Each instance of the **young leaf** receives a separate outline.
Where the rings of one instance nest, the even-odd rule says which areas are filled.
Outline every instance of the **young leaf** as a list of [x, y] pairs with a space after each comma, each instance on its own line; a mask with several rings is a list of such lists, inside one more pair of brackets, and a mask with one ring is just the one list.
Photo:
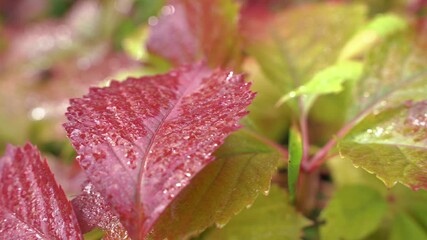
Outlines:
[[401, 32], [407, 28], [407, 23], [401, 18], [395, 15], [391, 14], [384, 14], [376, 17], [354, 36], [349, 41], [342, 50], [340, 54], [339, 59], [344, 60], [356, 59], [361, 57], [367, 53], [371, 49], [379, 42], [394, 34]]
[[322, 94], [337, 93], [343, 91], [343, 83], [348, 80], [356, 80], [360, 78], [362, 74], [363, 70], [363, 64], [359, 62], [353, 61], [343, 61], [326, 68], [318, 72], [314, 76], [310, 81], [287, 94], [280, 98], [276, 105], [280, 105], [292, 98], [300, 96], [305, 94], [306, 102], [306, 108], [309, 108], [317, 96]]
[[260, 196], [249, 209], [243, 211], [235, 217], [222, 229], [211, 229], [199, 239], [214, 240], [218, 239], [229, 240], [233, 239], [276, 240], [296, 240], [301, 239], [302, 233], [302, 228], [310, 224], [310, 222], [296, 211], [288, 202], [288, 198], [283, 190], [273, 185], [268, 196]]
[[211, 163], [192, 179], [190, 185], [182, 191], [163, 213], [154, 227], [151, 236], [155, 239], [184, 239], [189, 236], [199, 233], [211, 225], [223, 226], [236, 214], [246, 207], [251, 205], [259, 193], [268, 193], [271, 179], [281, 157], [285, 157], [280, 154], [277, 150], [268, 145], [264, 144], [247, 130], [243, 129], [229, 136], [221, 147], [215, 154], [216, 160]]
[[147, 234], [155, 221], [165, 208], [190, 181], [192, 177], [214, 159], [213, 153], [230, 133], [239, 128], [238, 120], [248, 113], [245, 109], [255, 96], [249, 89], [250, 83], [245, 83], [242, 76], [223, 71], [211, 71], [201, 64], [179, 68], [167, 74], [136, 79], [132, 78], [121, 83], [113, 82], [108, 88], [92, 88], [89, 94], [80, 99], [73, 99], [67, 113], [69, 122], [64, 125], [73, 144], [78, 152], [80, 164], [97, 190], [119, 215], [131, 237], [142, 238]]
[[344, 187], [336, 192], [332, 199], [319, 217], [327, 223], [321, 227], [320, 232], [323, 239], [333, 240], [344, 239], [361, 239], [367, 236], [378, 228], [386, 212], [387, 208], [386, 202], [378, 192], [368, 187], [360, 185], [361, 186], [350, 186]]
[[264, 13], [261, 17], [259, 11], [249, 9], [243, 13], [241, 20], [241, 31], [249, 54], [255, 57], [266, 75], [283, 94], [287, 93], [310, 80], [319, 71], [335, 63], [341, 48], [357, 29], [364, 22], [366, 9], [362, 6], [349, 4], [348, 5], [324, 4], [308, 4], [287, 9], [278, 13]]
[[350, 132], [348, 136], [340, 142], [339, 146], [341, 155], [353, 161], [356, 166], [360, 166], [370, 172], [375, 174], [389, 187], [393, 186], [396, 182], [400, 182], [412, 188], [417, 189], [422, 188], [427, 190], [427, 165], [425, 161], [427, 157], [427, 101], [420, 101], [422, 102], [409, 103], [401, 107], [384, 111], [379, 114], [373, 114], [369, 116]]
[[289, 138], [289, 153], [288, 176], [288, 183], [290, 196], [290, 200], [293, 202], [295, 199], [296, 193], [296, 189], [298, 181], [301, 163], [302, 158], [303, 154], [303, 148], [302, 143], [301, 136], [297, 128], [291, 128]]
[[238, 6], [234, 1], [228, 0], [201, 0], [197, 1], [189, 0], [170, 0], [168, 5], [164, 7], [163, 15], [159, 18], [158, 23], [152, 25], [147, 44], [147, 48], [149, 52], [169, 60], [175, 65], [193, 63], [201, 59], [206, 59], [210, 66], [235, 66], [241, 61], [239, 40], [237, 32]]
[[41, 158], [40, 154], [36, 148], [30, 144], [27, 144], [23, 147], [18, 147], [8, 146], [5, 154], [0, 160], [0, 235], [2, 239], [83, 239], [75, 216], [73, 210], [62, 189], [57, 184], [47, 164], [46, 160]]

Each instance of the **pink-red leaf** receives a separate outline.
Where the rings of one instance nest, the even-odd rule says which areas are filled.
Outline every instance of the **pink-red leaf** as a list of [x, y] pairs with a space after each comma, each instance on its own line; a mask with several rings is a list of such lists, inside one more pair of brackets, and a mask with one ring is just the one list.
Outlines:
[[147, 45], [148, 50], [152, 53], [171, 61], [174, 65], [193, 63], [201, 59], [206, 59], [211, 66], [236, 66], [240, 63], [241, 57], [240, 41], [238, 35], [237, 27], [238, 13], [238, 6], [235, 2], [228, 0], [170, 0], [164, 8], [160, 17], [159, 21], [152, 25]]
[[89, 94], [80, 99], [73, 99], [67, 113], [69, 122], [64, 125], [79, 155], [79, 162], [96, 188], [119, 215], [123, 224], [132, 237], [143, 238], [164, 209], [189, 182], [189, 180], [215, 158], [211, 155], [229, 134], [239, 128], [238, 122], [240, 118], [247, 114], [246, 108], [255, 95], [249, 89], [249, 84], [245, 83], [242, 76], [219, 70], [213, 72], [203, 65], [197, 65], [184, 67], [166, 74], [136, 79], [132, 78], [122, 83], [114, 82], [108, 88], [92, 88]]
[[9, 146], [7, 147], [5, 156], [0, 159], [0, 239], [82, 239], [82, 237], [77, 221], [72, 208], [63, 191], [57, 184], [45, 160], [42, 160], [40, 154], [36, 148], [27, 143], [24, 147], [20, 148]]
[[130, 239], [127, 232], [124, 228], [119, 219], [114, 213], [102, 197], [100, 193], [95, 190], [94, 186], [90, 183], [85, 185], [82, 193], [71, 201], [81, 228], [84, 234], [85, 233], [90, 231], [94, 228], [99, 227], [105, 231], [104, 240], [113, 239], [122, 239], [120, 240]]

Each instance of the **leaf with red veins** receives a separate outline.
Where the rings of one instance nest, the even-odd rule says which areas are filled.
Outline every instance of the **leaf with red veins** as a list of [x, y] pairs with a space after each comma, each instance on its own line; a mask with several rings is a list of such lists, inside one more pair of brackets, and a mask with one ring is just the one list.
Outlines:
[[60, 186], [56, 182], [47, 164], [45, 159], [42, 159], [38, 150], [30, 144], [27, 144], [23, 147], [16, 147], [8, 146], [6, 150], [5, 156], [0, 159], [0, 239], [83, 239], [75, 216], [71, 205]]
[[158, 22], [151, 25], [150, 33], [147, 44], [147, 48], [150, 53], [160, 56], [170, 61], [175, 65], [193, 63], [201, 59], [206, 59], [210, 66], [229, 66], [233, 67], [238, 66], [241, 60], [241, 51], [237, 28], [238, 16], [238, 6], [235, 2], [228, 0], [201, 0], [197, 1], [189, 0], [170, 0], [164, 8]]
[[124, 228], [120, 221], [119, 217], [114, 214], [109, 206], [102, 197], [100, 193], [96, 191], [95, 187], [90, 183], [85, 185], [82, 193], [71, 201], [81, 228], [84, 234], [97, 227], [101, 228], [105, 231], [104, 240], [111, 239], [130, 239], [127, 232]]
[[73, 99], [67, 113], [69, 122], [64, 125], [73, 144], [78, 152], [80, 164], [96, 188], [119, 215], [130, 236], [138, 238], [144, 237], [163, 210], [188, 183], [190, 179], [215, 158], [211, 155], [223, 142], [228, 135], [240, 127], [237, 121], [247, 114], [246, 108], [251, 102], [255, 94], [249, 90], [250, 84], [245, 82], [242, 76], [220, 70], [212, 71], [202, 64], [180, 68], [163, 75], [129, 79], [121, 83], [113, 82], [108, 88], [92, 88], [89, 94], [79, 99]]
[[341, 156], [348, 159], [352, 160], [355, 165], [361, 167], [369, 172], [373, 173], [385, 183], [389, 188], [399, 182], [414, 189], [427, 189], [427, 101], [420, 101], [418, 102], [407, 102], [405, 106], [388, 109], [376, 114], [369, 115], [350, 132], [339, 144]]

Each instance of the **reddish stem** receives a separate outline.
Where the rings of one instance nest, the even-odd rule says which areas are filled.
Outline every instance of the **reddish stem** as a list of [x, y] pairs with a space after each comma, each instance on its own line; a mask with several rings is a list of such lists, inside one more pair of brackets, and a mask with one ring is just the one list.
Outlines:
[[340, 129], [335, 136], [328, 141], [310, 160], [304, 167], [304, 170], [308, 172], [312, 172], [320, 167], [328, 158], [327, 159], [328, 154], [333, 147], [337, 144], [338, 140], [344, 137], [357, 123], [373, 110], [373, 109], [377, 104], [375, 103], [363, 111], [361, 112], [349, 122]]
[[308, 128], [307, 121], [307, 114], [305, 110], [304, 112], [304, 107], [303, 102], [301, 98], [299, 98], [299, 106], [302, 111], [301, 114], [299, 121], [302, 143], [302, 150], [303, 148], [301, 163], [303, 167], [308, 164], [309, 158], [309, 148], [310, 144]]

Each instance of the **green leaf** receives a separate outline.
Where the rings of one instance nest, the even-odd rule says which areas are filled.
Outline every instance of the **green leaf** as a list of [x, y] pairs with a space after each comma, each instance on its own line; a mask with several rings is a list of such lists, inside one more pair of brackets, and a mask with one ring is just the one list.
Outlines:
[[280, 141], [283, 140], [283, 136], [287, 135], [286, 133], [289, 127], [290, 117], [291, 110], [285, 105], [283, 105], [278, 108], [274, 106], [277, 101], [280, 97], [282, 92], [270, 82], [262, 72], [257, 62], [252, 58], [247, 58], [243, 65], [243, 71], [248, 74], [248, 81], [252, 82], [251, 90], [258, 93], [252, 103], [248, 108], [250, 112], [248, 117], [260, 131], [264, 135], [271, 139]]
[[378, 114], [372, 114], [367, 117], [348, 134], [339, 144], [340, 154], [344, 157], [353, 161], [353, 164], [361, 167], [369, 172], [376, 174], [388, 187], [393, 187], [398, 181], [414, 189], [422, 188], [427, 189], [427, 149], [427, 101], [412, 103], [406, 103], [406, 105], [384, 111]]
[[335, 157], [330, 159], [327, 162], [328, 169], [330, 170], [333, 181], [335, 187], [340, 188], [344, 187], [348, 185], [364, 185], [375, 189], [383, 195], [385, 196], [390, 189], [384, 188], [384, 183], [373, 175], [360, 168], [355, 168], [351, 161], [348, 161], [338, 156]]
[[387, 209], [386, 202], [378, 192], [366, 186], [358, 185], [360, 186], [350, 186], [344, 187], [337, 191], [327, 206], [321, 214], [320, 218], [327, 222], [321, 227], [320, 231], [322, 239], [332, 240], [339, 239], [361, 239], [373, 232], [379, 227]]
[[334, 4], [307, 4], [302, 6], [290, 8], [263, 18], [256, 12], [248, 12], [242, 16], [243, 34], [248, 52], [255, 57], [266, 75], [283, 94], [289, 92], [308, 81], [319, 71], [335, 63], [340, 50], [348, 40], [364, 22], [366, 10], [363, 6], [351, 4], [344, 5]]
[[349, 117], [353, 117], [370, 108], [376, 112], [380, 112], [383, 108], [392, 107], [398, 105], [405, 101], [410, 100], [418, 101], [426, 98], [427, 84], [427, 52], [422, 46], [418, 46], [416, 42], [406, 35], [402, 34], [398, 34], [390, 38], [386, 41], [374, 48], [368, 55], [365, 62], [365, 70], [363, 76], [353, 90], [353, 100], [354, 104], [349, 113]]
[[407, 28], [407, 24], [405, 20], [393, 14], [381, 14], [376, 17], [372, 20], [350, 40], [345, 46], [341, 52], [339, 59], [343, 60], [354, 59], [359, 58], [367, 53], [371, 49], [379, 42], [394, 34], [401, 32]]
[[422, 226], [417, 222], [412, 217], [408, 215], [403, 213], [399, 213], [395, 218], [393, 223], [392, 228], [391, 234], [389, 239], [392, 240], [410, 239], [417, 240], [422, 240], [427, 239], [427, 233], [424, 227]]
[[[403, 228], [413, 228], [422, 229], [426, 235], [427, 231], [427, 205], [425, 204], [427, 200], [427, 191], [414, 191], [401, 185], [398, 185], [391, 189], [386, 189], [381, 181], [373, 175], [368, 173], [360, 168], [356, 168], [348, 161], [346, 161], [338, 157], [328, 161], [328, 166], [331, 171], [334, 182], [339, 189], [354, 185], [363, 185], [367, 187], [375, 189], [378, 193], [382, 195], [383, 201], [387, 201], [388, 209], [392, 210], [387, 212], [380, 226], [375, 233], [370, 235], [366, 240], [390, 239], [391, 235], [396, 235], [400, 232], [405, 231], [404, 229], [395, 230], [396, 226], [401, 221], [408, 222], [416, 225], [412, 227], [410, 225]], [[404, 218], [410, 218], [410, 221], [401, 220], [402, 214]], [[409, 237], [399, 239], [425, 239], [423, 238], [413, 238]], [[355, 202], [359, 201], [358, 197], [353, 199]], [[404, 223], [401, 225], [409, 225]], [[420, 232], [416, 230], [412, 232]]]
[[313, 78], [310, 81], [285, 95], [276, 103], [280, 105], [290, 99], [298, 96], [305, 95], [306, 102], [306, 108], [310, 108], [309, 107], [317, 96], [322, 94], [337, 93], [343, 91], [343, 83], [348, 80], [356, 80], [360, 78], [363, 72], [363, 64], [359, 62], [353, 61], [343, 61], [331, 66], [324, 69], [315, 74]]
[[[375, 174], [389, 187], [393, 186], [397, 181], [415, 189], [420, 188], [426, 188], [426, 165], [424, 160], [426, 155], [426, 143], [421, 140], [424, 136], [421, 130], [420, 126], [409, 126], [416, 124], [422, 124], [424, 117], [425, 110], [421, 101], [426, 99], [427, 87], [427, 55], [425, 50], [409, 37], [402, 34], [395, 34], [370, 51], [366, 59], [364, 75], [354, 88], [354, 104], [348, 116], [354, 118], [353, 123], [358, 123], [345, 139], [341, 140], [339, 144], [340, 151], [342, 156], [353, 161], [356, 166], [360, 166], [367, 171]], [[416, 111], [421, 111], [418, 116]], [[407, 108], [403, 107], [406, 102]]]
[[288, 176], [288, 183], [291, 203], [295, 201], [296, 193], [296, 189], [298, 181], [299, 176], [300, 168], [303, 152], [303, 147], [301, 137], [299, 130], [295, 128], [291, 128], [289, 138], [289, 153]]
[[220, 226], [224, 225], [236, 214], [246, 207], [251, 205], [259, 193], [268, 193], [273, 172], [274, 172], [281, 157], [279, 153], [273, 148], [262, 143], [244, 130], [241, 130], [227, 138], [225, 143], [216, 153], [216, 159], [201, 172], [193, 178], [191, 182], [176, 198], [167, 208], [160, 217], [155, 225], [151, 236], [155, 239], [182, 239], [186, 237], [198, 234], [213, 224]]
[[224, 240], [238, 240], [242, 239], [249, 240], [294, 240], [301, 239], [302, 232], [302, 228], [310, 224], [310, 222], [296, 211], [289, 203], [284, 191], [276, 186], [272, 186], [269, 195], [259, 197], [249, 209], [244, 210], [230, 221], [226, 226], [221, 229], [212, 229], [205, 234], [201, 239], [208, 240], [215, 240], [219, 239]]

